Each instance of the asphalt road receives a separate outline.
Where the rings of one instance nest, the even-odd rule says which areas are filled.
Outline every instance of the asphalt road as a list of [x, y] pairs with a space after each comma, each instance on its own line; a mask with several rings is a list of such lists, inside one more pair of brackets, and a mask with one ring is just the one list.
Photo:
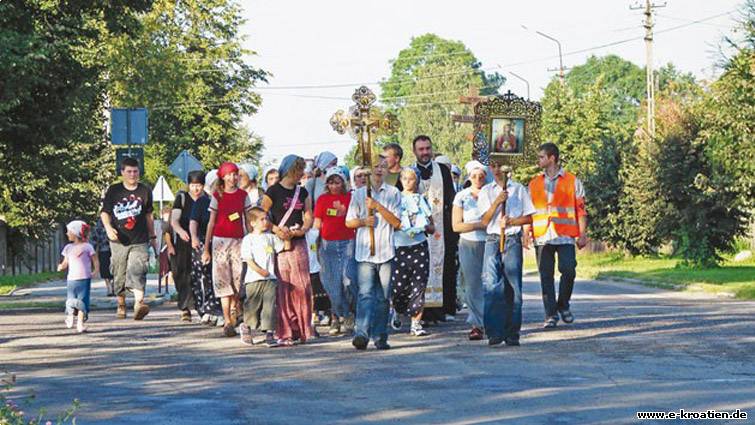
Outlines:
[[[467, 326], [459, 321], [430, 328], [432, 335], [419, 339], [403, 334], [391, 336], [392, 351], [355, 352], [348, 338], [322, 338], [301, 346], [274, 349], [242, 346], [238, 339], [222, 338], [220, 329], [179, 322], [173, 302], [157, 306], [143, 322], [116, 319], [111, 311], [93, 311], [88, 334], [80, 335], [65, 328], [61, 312], [0, 311], [0, 368], [17, 374], [18, 384], [11, 394], [15, 397], [36, 393], [30, 412], [44, 406], [50, 412], [61, 412], [75, 397], [81, 400], [77, 424], [349, 424], [416, 423], [605, 424], [670, 423], [666, 421], [637, 421], [636, 411], [670, 411], [743, 410], [755, 416], [755, 303], [721, 300], [618, 283], [578, 281], [572, 307], [577, 322], [551, 331], [541, 330], [542, 305], [535, 277], [525, 282], [524, 330], [521, 347], [489, 348], [485, 343], [466, 340]], [[749, 421], [694, 421], [681, 423], [753, 423]]]

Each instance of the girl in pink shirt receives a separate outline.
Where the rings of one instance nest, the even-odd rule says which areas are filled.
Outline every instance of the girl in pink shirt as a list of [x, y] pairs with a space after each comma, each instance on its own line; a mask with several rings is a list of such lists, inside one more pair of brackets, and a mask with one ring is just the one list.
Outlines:
[[85, 332], [84, 322], [88, 317], [92, 273], [98, 273], [99, 265], [95, 249], [87, 242], [90, 228], [84, 221], [76, 220], [71, 222], [66, 226], [68, 239], [71, 242], [64, 247], [61, 254], [63, 259], [58, 268], [58, 272], [68, 269], [67, 278], [66, 323], [67, 328], [72, 328], [74, 323], [74, 315], [78, 318], [76, 325], [79, 333]]

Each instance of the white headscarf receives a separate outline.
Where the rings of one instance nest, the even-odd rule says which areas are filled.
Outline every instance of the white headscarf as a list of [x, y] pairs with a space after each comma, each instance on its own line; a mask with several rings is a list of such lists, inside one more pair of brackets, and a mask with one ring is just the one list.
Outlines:
[[217, 169], [214, 169], [207, 172], [205, 176], [205, 183], [204, 190], [208, 195], [212, 196], [214, 189], [214, 185], [218, 178], [217, 175]]
[[267, 178], [268, 174], [273, 171], [278, 171], [278, 167], [276, 166], [269, 166], [264, 169], [264, 170], [263, 174], [261, 178], [262, 180], [261, 184], [264, 191], [268, 190]]
[[80, 239], [84, 241], [88, 240], [89, 230], [90, 226], [83, 221], [79, 220], [74, 220], [66, 225], [66, 229]]

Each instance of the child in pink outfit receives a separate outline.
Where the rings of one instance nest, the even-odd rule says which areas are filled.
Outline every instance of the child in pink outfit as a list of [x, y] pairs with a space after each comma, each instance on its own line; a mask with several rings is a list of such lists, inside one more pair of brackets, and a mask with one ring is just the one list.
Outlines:
[[73, 327], [75, 315], [78, 319], [76, 324], [78, 333], [85, 332], [84, 322], [88, 316], [92, 274], [98, 272], [98, 258], [94, 249], [87, 241], [90, 227], [82, 221], [76, 220], [67, 225], [67, 237], [71, 242], [64, 247], [61, 254], [64, 258], [58, 267], [58, 271], [68, 269], [67, 278], [66, 325], [69, 329]]

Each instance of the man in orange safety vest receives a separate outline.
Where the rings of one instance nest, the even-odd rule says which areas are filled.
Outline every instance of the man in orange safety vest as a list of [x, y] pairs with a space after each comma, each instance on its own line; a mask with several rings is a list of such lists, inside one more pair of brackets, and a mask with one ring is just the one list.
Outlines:
[[[538, 165], [544, 172], [531, 180], [529, 184], [529, 192], [536, 211], [533, 216], [532, 231], [534, 238], [545, 313], [544, 329], [555, 328], [560, 318], [566, 323], [572, 323], [574, 319], [569, 303], [572, 294], [576, 272], [576, 261], [575, 244], [580, 249], [587, 245], [586, 231], [587, 223], [584, 188], [581, 181], [560, 166], [558, 147], [552, 143], [545, 143], [538, 148]], [[557, 299], [555, 292], [554, 272], [556, 257], [558, 255], [558, 269], [561, 274]], [[529, 247], [529, 240], [524, 245]], [[527, 239], [531, 236], [525, 232]]]

